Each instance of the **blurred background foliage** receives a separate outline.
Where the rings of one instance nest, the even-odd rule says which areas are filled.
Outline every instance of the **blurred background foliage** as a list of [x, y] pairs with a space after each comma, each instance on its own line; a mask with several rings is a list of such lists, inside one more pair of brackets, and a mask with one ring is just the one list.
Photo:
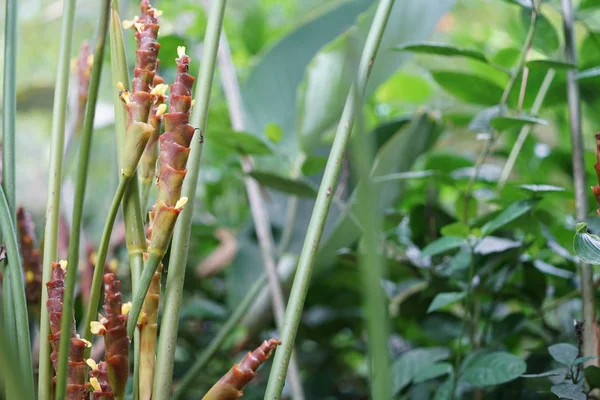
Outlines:
[[[364, 110], [366, 127], [379, 145], [371, 176], [381, 182], [380, 212], [386, 217], [382, 240], [389, 274], [381, 289], [387, 292], [393, 328], [389, 343], [396, 397], [410, 399], [445, 398], [440, 386], [452, 380], [453, 351], [508, 351], [525, 359], [529, 373], [553, 368], [545, 347], [558, 341], [577, 343], [572, 321], [580, 316], [579, 284], [572, 247], [575, 219], [564, 68], [557, 64], [531, 63], [522, 108], [527, 115], [550, 65], [558, 67], [538, 117], [542, 119], [525, 141], [509, 180], [501, 191], [496, 184], [523, 122], [503, 127], [468, 201], [465, 196], [476, 158], [483, 145], [480, 134], [490, 130], [489, 108], [498, 104], [525, 39], [531, 13], [523, 0], [397, 0], [373, 73]], [[219, 69], [212, 97], [205, 143], [188, 266], [175, 372], [177, 378], [183, 375], [263, 269], [244, 188], [240, 152], [255, 155], [256, 165], [251, 174], [263, 184], [281, 260], [299, 253], [330, 144], [373, 11], [373, 0], [230, 0], [224, 24], [245, 107], [246, 133], [233, 137], [229, 111]], [[368, 395], [366, 352], [356, 242], [361, 233], [355, 218], [354, 183], [348, 157], [328, 220], [297, 343], [304, 388], [310, 399], [366, 399]], [[21, 0], [20, 5], [17, 138], [18, 202], [36, 215], [38, 229], [43, 226], [52, 99], [61, 12], [61, 1]], [[89, 243], [98, 243], [102, 222], [117, 181], [112, 104], [108, 85], [110, 68], [105, 68], [99, 101], [84, 226]], [[163, 12], [160, 40], [161, 75], [172, 78], [177, 46], [185, 44], [197, 70], [207, 17], [201, 0], [161, 0], [157, 5]], [[265, 292], [188, 396], [195, 399], [239, 357], [239, 353], [275, 331]], [[576, 37], [581, 71], [600, 66], [600, 6], [593, 0], [576, 1]], [[529, 58], [564, 61], [562, 23], [559, 1], [544, 1]], [[479, 390], [487, 398], [552, 398], [547, 380], [517, 380], [500, 387], [467, 379], [458, 383], [459, 396]], [[600, 125], [600, 80], [599, 73], [580, 79], [588, 178], [593, 183], [594, 132]], [[95, 1], [78, 1], [73, 49], [94, 35], [97, 9]], [[426, 40], [476, 51], [485, 57], [450, 57], [393, 49]], [[267, 375], [263, 373], [246, 391], [247, 399], [261, 399]], [[114, 257], [125, 261], [119, 273], [127, 283], [126, 256], [117, 236]], [[122, 16], [130, 18], [137, 12], [135, 2], [121, 0]], [[461, 302], [465, 295], [471, 262], [476, 268], [469, 302]], [[517, 109], [521, 78], [508, 97], [507, 108]], [[472, 307], [464, 342], [457, 345], [467, 307]], [[69, 210], [70, 167], [65, 180], [64, 210]], [[434, 307], [432, 301], [438, 293], [455, 293]], [[289, 286], [292, 268], [287, 267], [281, 280]], [[590, 230], [600, 229], [596, 216], [588, 220]], [[490, 233], [483, 227], [492, 220], [498, 227]], [[128, 34], [128, 48], [133, 49], [133, 36]], [[423, 376], [435, 364], [437, 373]], [[510, 219], [499, 217], [508, 207]]]

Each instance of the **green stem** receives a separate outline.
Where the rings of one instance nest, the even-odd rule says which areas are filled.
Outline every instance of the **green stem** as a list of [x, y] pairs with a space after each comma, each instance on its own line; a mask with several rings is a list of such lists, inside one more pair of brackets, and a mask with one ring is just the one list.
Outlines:
[[4, 68], [2, 128], [3, 130], [2, 153], [2, 185], [4, 189], [13, 221], [15, 221], [16, 213], [16, 184], [15, 161], [16, 107], [16, 73], [17, 51], [18, 0], [6, 0], [5, 27]]
[[394, 0], [381, 0], [378, 5], [376, 13], [365, 44], [359, 67], [356, 88], [351, 88], [344, 109], [327, 163], [317, 197], [300, 257], [285, 316], [282, 334], [282, 345], [276, 350], [264, 400], [280, 399], [301, 316], [316, 255], [327, 216], [333, 197], [333, 191], [337, 181], [357, 110], [356, 105], [364, 95], [367, 82], [392, 8], [394, 4]]
[[[53, 112], [51, 152], [50, 157], [46, 218], [46, 224], [44, 233], [43, 274], [42, 282], [48, 282], [50, 278], [51, 263], [57, 260], [57, 248], [60, 202], [65, 124], [67, 105], [68, 86], [70, 66], [71, 42], [73, 35], [73, 25], [76, 0], [64, 0], [63, 5], [63, 19], [61, 31], [59, 55]], [[48, 338], [50, 332], [48, 314], [45, 304], [48, 299], [47, 290], [42, 290], [40, 326], [40, 341], [38, 391], [38, 400], [49, 400], [51, 396], [51, 380], [52, 376], [50, 360], [50, 342], [44, 338]]]
[[10, 367], [19, 363], [19, 359], [11, 343], [6, 334], [6, 327], [3, 328], [0, 324], [0, 386], [5, 385], [7, 395], [6, 399], [33, 399], [33, 387], [31, 387], [29, 392], [16, 368]]
[[[11, 281], [12, 277], [8, 268], [4, 268], [4, 272], [2, 284], [2, 301], [3, 309], [2, 307], [5, 335], [5, 340], [12, 346], [17, 343], [16, 332], [16, 318], [11, 287]], [[10, 398], [10, 394], [13, 389], [11, 385], [12, 382], [8, 381], [6, 384], [6, 398]]]
[[218, 331], [216, 335], [188, 370], [177, 386], [177, 389], [173, 395], [172, 399], [175, 400], [181, 399], [186, 392], [196, 381], [200, 373], [221, 347], [240, 321], [250, 308], [260, 293], [266, 282], [266, 278], [263, 274], [253, 285], [229, 318]]
[[0, 186], [0, 230], [2, 231], [7, 252], [8, 266], [10, 270], [8, 277], [10, 279], [11, 293], [15, 316], [15, 324], [16, 342], [12, 344], [18, 350], [22, 380], [27, 392], [27, 398], [33, 398], [34, 388], [30, 338], [27, 307], [22, 272], [22, 267], [15, 228], [16, 224], [12, 219], [7, 200], [2, 186]]
[[370, 174], [375, 152], [372, 137], [367, 136], [362, 127], [360, 113], [357, 119], [357, 131], [353, 138], [352, 145], [353, 166], [356, 172], [358, 180], [357, 188], [359, 209], [359, 221], [364, 230], [360, 245], [359, 265], [364, 288], [363, 297], [368, 337], [368, 345], [370, 357], [371, 395], [372, 399], [391, 399], [391, 387], [389, 369], [389, 359], [387, 347], [389, 331], [388, 310], [384, 293], [381, 287], [381, 283], [384, 278], [384, 268], [380, 251], [381, 247], [379, 235], [382, 227], [381, 214], [377, 211], [378, 193], [378, 187], [370, 181]]
[[[96, 320], [99, 306], [103, 280], [104, 270], [110, 239], [115, 220], [119, 210], [120, 205], [129, 182], [131, 181], [131, 177], [121, 178], [109, 210], [102, 234], [98, 251], [96, 264], [94, 270], [90, 292], [89, 300], [83, 326], [83, 338], [91, 342], [92, 335], [90, 328], [90, 322]], [[90, 354], [88, 348], [86, 357]]]
[[129, 315], [127, 331], [129, 337], [133, 336], [145, 298], [153, 276], [162, 260], [164, 254], [149, 253], [137, 286], [138, 286], [135, 292], [135, 296], [132, 300], [132, 306]]
[[[89, 168], [89, 164], [92, 142], [93, 125], [104, 56], [104, 51], [108, 26], [111, 0], [104, 0], [101, 6], [99, 22], [88, 96], [81, 138], [73, 208], [71, 232], [69, 238], [68, 262], [71, 267], [66, 277], [61, 324], [61, 332], [70, 332], [73, 321], [74, 289], [78, 274], [81, 225], [83, 214], [83, 206]], [[71, 340], [70, 335], [64, 334], [60, 336], [59, 351], [59, 359], [56, 383], [56, 397], [61, 398], [65, 395], [67, 382], [69, 351]]]
[[[198, 179], [202, 148], [201, 142], [197, 137], [192, 143], [188, 166], [188, 175], [184, 181], [182, 193], [191, 200], [184, 208], [179, 216], [174, 232], [164, 297], [164, 307], [159, 338], [154, 386], [153, 392], [157, 400], [168, 399], [170, 395], [175, 352], [183, 285], [187, 260], [194, 201]], [[194, 96], [196, 101], [191, 119], [191, 124], [200, 129], [201, 135], [206, 129], [211, 89], [214, 75], [216, 57], [227, 0], [214, 0], [209, 15], [206, 31], [203, 54], [200, 65], [199, 76]]]

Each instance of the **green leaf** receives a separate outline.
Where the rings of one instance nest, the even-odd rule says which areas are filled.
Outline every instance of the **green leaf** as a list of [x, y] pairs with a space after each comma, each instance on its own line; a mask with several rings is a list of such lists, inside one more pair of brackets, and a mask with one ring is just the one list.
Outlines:
[[584, 371], [585, 378], [587, 383], [592, 389], [596, 388], [600, 388], [600, 368], [594, 365], [590, 365], [585, 368]]
[[545, 377], [562, 376], [566, 376], [566, 375], [568, 371], [565, 369], [558, 369], [560, 370], [555, 370], [543, 372], [544, 373], [534, 374], [525, 374], [521, 375], [521, 377], [526, 378], [538, 378]]
[[253, 170], [248, 174], [262, 184], [278, 191], [302, 197], [316, 197], [317, 192], [313, 186], [306, 182], [301, 180], [296, 180], [264, 171]]
[[447, 251], [461, 247], [465, 241], [464, 237], [445, 236], [435, 240], [424, 248], [421, 253], [422, 256], [432, 256], [443, 253]]
[[560, 344], [555, 344], [548, 347], [549, 354], [553, 357], [554, 360], [564, 365], [571, 366], [574, 361], [578, 356], [579, 352], [576, 346], [568, 343], [558, 343]]
[[427, 313], [431, 313], [432, 312], [440, 309], [448, 305], [456, 303], [462, 299], [466, 296], [466, 292], [449, 292], [447, 293], [438, 293], [433, 300], [428, 308]]
[[453, 370], [453, 366], [447, 362], [441, 362], [443, 363], [438, 363], [431, 366], [423, 370], [419, 375], [414, 378], [414, 383], [416, 384], [420, 383], [443, 376], [447, 374], [451, 374]]
[[265, 128], [265, 134], [268, 139], [273, 143], [277, 143], [281, 140], [283, 136], [283, 132], [280, 127], [276, 124], [274, 123], [269, 123]]
[[579, 223], [577, 227], [573, 246], [575, 254], [579, 257], [582, 262], [593, 264], [600, 264], [600, 237], [587, 232], [587, 225], [584, 223]]
[[594, 78], [600, 76], [600, 67], [595, 67], [593, 68], [587, 69], [583, 71], [581, 71], [576, 75], [576, 79], [581, 80], [589, 78]]
[[495, 352], [493, 353], [487, 353], [477, 354], [471, 358], [467, 359], [463, 362], [462, 371], [459, 379], [477, 387], [496, 385], [508, 382], [517, 378], [526, 371], [526, 364], [521, 358], [506, 352]]
[[447, 71], [431, 71], [432, 76], [437, 83], [446, 91], [452, 95], [468, 103], [489, 106], [493, 106], [498, 103], [502, 95], [503, 89], [494, 82], [482, 77], [461, 72]]
[[[160, 49], [161, 59], [171, 60], [177, 57], [177, 50], [178, 46], [184, 46], [189, 49], [189, 44], [184, 36], [180, 36], [175, 34], [170, 34], [168, 35], [159, 35], [158, 40], [160, 45]], [[175, 64], [168, 62], [161, 62], [160, 66], [161, 70], [165, 68], [175, 67]]]
[[579, 357], [575, 359], [571, 365], [572, 366], [576, 366], [587, 362], [593, 360], [599, 359], [600, 357], [598, 356], [586, 356], [584, 357]]
[[431, 348], [423, 348], [411, 350], [402, 354], [391, 366], [393, 393], [396, 394], [409, 385], [414, 379], [423, 374], [425, 370], [439, 362], [448, 359], [450, 352], [447, 348], [437, 347]]
[[417, 179], [421, 179], [428, 178], [435, 175], [435, 171], [429, 170], [424, 171], [416, 171], [396, 173], [391, 174], [382, 176], [379, 176], [372, 179], [372, 182], [377, 183], [389, 182], [394, 181], [399, 181]]
[[[532, 47], [542, 53], [549, 55], [553, 54], [559, 47], [560, 43], [559, 37], [554, 27], [546, 17], [542, 14], [538, 13], [537, 15], [535, 31]], [[524, 40], [531, 21], [531, 10], [523, 8], [521, 11], [521, 32]]]
[[450, 400], [453, 398], [452, 393], [454, 389], [454, 377], [451, 375], [447, 380], [436, 389], [435, 394], [434, 400]]
[[537, 202], [537, 200], [529, 199], [518, 201], [512, 204], [493, 219], [486, 223], [482, 228], [482, 235], [489, 235], [498, 229], [523, 215], [531, 210]]
[[511, 129], [520, 128], [526, 125], [535, 124], [548, 125], [547, 121], [539, 118], [527, 116], [499, 116], [491, 119], [491, 125], [495, 130], [503, 131]]
[[561, 192], [566, 190], [563, 188], [551, 185], [547, 185], [541, 184], [542, 185], [532, 184], [526, 184], [524, 185], [520, 185], [519, 187], [526, 190], [536, 193], [555, 192]]
[[253, 155], [263, 155], [272, 154], [272, 151], [268, 144], [258, 137], [250, 133], [226, 129], [216, 128], [207, 130], [206, 139], [217, 144], [230, 148], [242, 154]]
[[308, 156], [304, 161], [301, 168], [303, 176], [309, 176], [317, 174], [323, 171], [326, 165], [327, 161], [327, 157], [317, 156]]
[[558, 396], [558, 397], [562, 399], [577, 400], [586, 400], [587, 396], [581, 386], [570, 383], [560, 383], [562, 384], [555, 385], [551, 387], [551, 392]]
[[461, 222], [456, 222], [451, 224], [446, 225], [441, 228], [441, 234], [444, 236], [454, 236], [466, 238], [470, 234], [470, 230], [469, 226]]
[[549, 59], [538, 59], [536, 60], [531, 60], [526, 63], [527, 68], [532, 69], [548, 69], [563, 70], [574, 69], [578, 67], [574, 64], [564, 61]]
[[488, 62], [484, 54], [476, 50], [464, 49], [454, 46], [448, 44], [427, 42], [420, 43], [412, 43], [396, 46], [393, 50], [402, 51], [409, 51], [414, 53], [447, 56], [460, 56], [475, 59], [484, 62]]
[[474, 252], [478, 254], [485, 255], [503, 252], [507, 250], [515, 248], [520, 246], [521, 242], [505, 238], [489, 236], [487, 236], [480, 239], [474, 249]]

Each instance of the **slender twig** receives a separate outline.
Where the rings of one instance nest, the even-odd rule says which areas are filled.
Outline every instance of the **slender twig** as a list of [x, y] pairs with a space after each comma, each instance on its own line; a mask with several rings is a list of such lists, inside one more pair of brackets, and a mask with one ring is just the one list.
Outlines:
[[[64, 138], [71, 49], [75, 6], [76, 0], [64, 0], [63, 5], [63, 19], [61, 31], [59, 55], [53, 113], [51, 150], [49, 172], [45, 230], [44, 235], [43, 268], [43, 282], [49, 282], [51, 265], [57, 258], [57, 248], [60, 202]], [[40, 343], [38, 393], [38, 400], [48, 400], [51, 396], [51, 384], [50, 345], [49, 341], [41, 339]], [[40, 339], [49, 337], [49, 326], [48, 313], [45, 304], [48, 298], [47, 293], [44, 289], [41, 298]]]
[[[589, 209], [587, 194], [588, 190], [585, 167], [583, 137], [581, 123], [580, 94], [576, 78], [577, 69], [568, 69], [567, 74], [567, 90], [572, 148], [573, 175], [576, 206], [576, 216], [578, 220], [583, 220], [588, 217]], [[595, 292], [592, 266], [581, 262], [580, 267], [583, 315], [584, 324], [583, 333], [583, 356], [597, 356], [597, 341], [595, 332], [596, 324], [596, 309]], [[577, 65], [577, 59], [574, 32], [572, 4], [570, 0], [561, 0], [565, 38], [565, 57], [567, 62]], [[598, 364], [597, 360], [592, 360], [588, 364]]]
[[16, 194], [15, 155], [16, 111], [16, 72], [17, 50], [18, 1], [14, 0], [6, 0], [5, 27], [3, 93], [2, 128], [2, 183], [7, 199], [13, 221], [15, 221], [16, 215]]
[[[258, 182], [249, 176], [245, 176], [244, 181], [262, 257], [270, 292], [277, 329], [281, 331], [286, 306], [283, 293], [277, 272], [276, 263], [276, 250], [271, 228], [270, 217]], [[221, 35], [218, 56], [221, 80], [228, 106], [231, 121], [233, 129], [237, 131], [243, 131], [245, 127], [241, 94], [226, 35], [223, 31]], [[304, 399], [304, 394], [301, 383], [299, 366], [294, 352], [292, 358], [288, 377], [293, 399], [298, 400]], [[246, 173], [251, 172], [253, 165], [253, 158], [242, 154], [241, 159], [242, 167]], [[204, 1], [205, 8], [209, 9], [210, 1]]]
[[20, 370], [22, 378], [27, 394], [27, 398], [33, 398], [34, 389], [31, 350], [27, 306], [22, 271], [21, 257], [18, 248], [18, 243], [15, 228], [16, 222], [12, 220], [10, 211], [6, 197], [2, 186], [0, 186], [0, 229], [3, 234], [3, 238], [6, 246], [8, 263], [12, 301], [14, 306], [16, 327], [15, 331], [16, 335], [16, 346], [19, 356]]
[[294, 348], [294, 344], [317, 252], [330, 206], [333, 199], [333, 191], [338, 178], [344, 154], [347, 146], [357, 110], [356, 103], [361, 101], [365, 91], [367, 82], [392, 8], [394, 4], [394, 0], [380, 0], [365, 45], [359, 66], [357, 81], [354, 88], [350, 89], [326, 166], [306, 235], [285, 316], [281, 336], [282, 344], [276, 351], [265, 395], [265, 399], [273, 400], [280, 399], [284, 384], [291, 355]]
[[[522, 148], [529, 134], [533, 128], [533, 124], [528, 124], [521, 128], [519, 135], [512, 148], [508, 158], [504, 166], [498, 182], [497, 189], [502, 190], [506, 183], [510, 175]], [[549, 69], [542, 83], [532, 106], [531, 111], [532, 116], [537, 116], [550, 86], [556, 73], [554, 69]]]
[[[74, 289], [78, 274], [80, 235], [81, 224], [83, 216], [83, 206], [87, 181], [92, 141], [93, 125], [104, 56], [104, 51], [109, 18], [109, 12], [111, 0], [104, 0], [101, 6], [93, 64], [88, 97], [82, 131], [78, 162], [77, 175], [70, 235], [68, 261], [71, 266], [70, 272], [66, 277], [61, 324], [61, 332], [70, 332], [73, 320]], [[60, 338], [58, 367], [56, 383], [56, 398], [62, 398], [66, 393], [69, 353], [71, 339], [70, 335], [63, 334]]]
[[[153, 392], [157, 399], [168, 399], [170, 395], [175, 351], [184, 278], [188, 252], [191, 224], [194, 205], [194, 201], [190, 201], [184, 208], [178, 218], [174, 233], [171, 249], [170, 266], [164, 294], [164, 307], [158, 347], [155, 377]], [[208, 110], [214, 74], [216, 58], [227, 0], [215, 0], [209, 14], [205, 37], [203, 55], [201, 61], [195, 93], [195, 104], [191, 118], [191, 124], [199, 129], [200, 136], [193, 139], [188, 165], [188, 174], [183, 184], [182, 195], [194, 200], [198, 179], [202, 148], [202, 136], [205, 130], [208, 117]]]

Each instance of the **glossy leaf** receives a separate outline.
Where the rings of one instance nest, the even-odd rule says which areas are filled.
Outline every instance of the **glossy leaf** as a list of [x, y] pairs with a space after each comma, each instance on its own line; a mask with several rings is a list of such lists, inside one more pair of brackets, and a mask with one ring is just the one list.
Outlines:
[[449, 292], [447, 293], [438, 293], [433, 300], [428, 308], [427, 313], [431, 313], [432, 312], [440, 309], [446, 306], [456, 303], [462, 299], [466, 296], [466, 292]]
[[436, 240], [428, 245], [422, 250], [421, 255], [424, 256], [432, 256], [440, 254], [450, 250], [460, 248], [465, 242], [465, 237], [448, 236], [444, 236]]
[[578, 224], [574, 240], [573, 246], [575, 254], [579, 257], [581, 261], [593, 264], [600, 264], [600, 237], [587, 232], [587, 225], [583, 223]]
[[431, 71], [432, 76], [437, 83], [446, 91], [459, 99], [469, 103], [487, 106], [492, 106], [497, 104], [500, 100], [503, 90], [499, 85], [492, 81], [479, 76], [461, 72], [447, 71]]
[[516, 219], [533, 209], [534, 205], [538, 202], [535, 200], [521, 200], [512, 204], [498, 215], [494, 218], [485, 224], [482, 228], [482, 235], [488, 235], [490, 234]]
[[454, 46], [448, 44], [427, 42], [420, 43], [411, 43], [394, 47], [394, 50], [401, 51], [409, 51], [414, 53], [444, 56], [460, 56], [475, 59], [484, 62], [488, 62], [484, 54], [476, 50], [464, 49]]
[[555, 385], [551, 387], [551, 392], [558, 396], [558, 397], [562, 399], [575, 400], [586, 400], [587, 396], [584, 391], [582, 386], [570, 383], [560, 383], [562, 384]]
[[303, 197], [312, 197], [316, 196], [316, 192], [315, 188], [306, 182], [301, 180], [296, 180], [278, 175], [276, 174], [264, 171], [253, 170], [248, 174], [262, 184], [266, 186], [281, 192]]
[[555, 361], [567, 366], [571, 366], [572, 364], [579, 355], [579, 351], [577, 347], [571, 344], [567, 343], [558, 343], [560, 344], [555, 344], [548, 347], [548, 351]]
[[514, 380], [526, 371], [526, 364], [521, 358], [506, 352], [495, 352], [491, 353], [476, 354], [471, 358], [466, 359], [463, 365], [460, 379], [476, 387], [481, 387], [502, 384]]

